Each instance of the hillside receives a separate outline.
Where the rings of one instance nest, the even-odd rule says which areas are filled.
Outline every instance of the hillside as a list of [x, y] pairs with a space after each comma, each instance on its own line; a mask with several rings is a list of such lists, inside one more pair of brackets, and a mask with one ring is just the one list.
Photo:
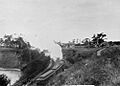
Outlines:
[[[67, 69], [63, 72], [59, 74], [50, 80], [49, 84], [46, 86], [50, 86], [55, 85], [53, 86], [70, 85], [72, 84], [77, 85], [87, 85], [104, 86], [120, 86], [120, 46], [110, 46], [112, 47], [107, 47], [103, 49], [93, 49], [93, 51], [88, 49], [85, 53], [84, 51], [85, 54], [81, 53], [80, 49], [76, 50], [77, 49], [71, 49], [65, 52], [64, 50], [63, 52], [65, 57], [64, 58], [70, 57], [71, 56], [71, 61], [73, 61], [73, 65], [69, 68]], [[83, 51], [87, 49], [82, 49]], [[73, 50], [72, 52], [71, 54], [71, 50]], [[81, 60], [76, 60], [79, 59]], [[74, 54], [73, 52], [74, 50]], [[70, 55], [72, 54], [72, 56]], [[83, 59], [80, 59], [81, 58]]]

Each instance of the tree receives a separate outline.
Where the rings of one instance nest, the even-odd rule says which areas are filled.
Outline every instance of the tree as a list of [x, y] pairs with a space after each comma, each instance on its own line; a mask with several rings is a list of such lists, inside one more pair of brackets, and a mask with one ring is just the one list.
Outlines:
[[4, 35], [4, 43], [3, 41], [4, 45], [4, 46], [9, 47], [13, 46], [12, 45], [11, 43], [12, 39], [12, 35]]
[[8, 79], [8, 77], [6, 75], [2, 74], [0, 76], [0, 86], [8, 86], [6, 85], [10, 84], [10, 79]]
[[3, 45], [3, 47], [14, 48], [24, 49], [25, 48], [31, 48], [31, 46], [29, 42], [25, 42], [23, 38], [23, 37], [20, 36], [16, 37], [12, 37], [15, 35], [4, 35], [3, 38], [0, 38], [0, 44], [1, 48]]
[[102, 31], [102, 33], [100, 33], [96, 35], [94, 34], [92, 38], [92, 42], [95, 46], [99, 47], [100, 44], [104, 42], [105, 42], [106, 33], [105, 35]]

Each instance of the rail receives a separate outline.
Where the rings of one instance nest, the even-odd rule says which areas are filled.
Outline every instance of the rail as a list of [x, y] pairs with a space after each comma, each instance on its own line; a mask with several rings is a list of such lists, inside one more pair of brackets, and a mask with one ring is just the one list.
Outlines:
[[57, 69], [52, 69], [49, 71], [47, 72], [49, 73], [45, 73], [45, 74], [40, 76], [37, 80], [41, 80], [41, 81], [45, 80], [51, 76], [59, 70], [63, 65], [64, 64], [60, 64], [60, 67], [59, 65]]

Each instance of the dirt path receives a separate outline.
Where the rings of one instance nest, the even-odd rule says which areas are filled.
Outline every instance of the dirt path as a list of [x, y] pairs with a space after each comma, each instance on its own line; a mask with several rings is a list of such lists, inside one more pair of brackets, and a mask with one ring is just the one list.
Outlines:
[[106, 49], [104, 48], [97, 51], [97, 56], [101, 56], [101, 52]]

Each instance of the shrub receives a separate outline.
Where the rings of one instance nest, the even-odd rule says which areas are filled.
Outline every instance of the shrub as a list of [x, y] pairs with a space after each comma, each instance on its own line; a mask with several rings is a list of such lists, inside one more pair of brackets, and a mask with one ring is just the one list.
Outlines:
[[7, 79], [9, 78], [5, 75], [3, 74], [1, 75], [0, 76], [0, 86], [6, 86], [10, 83], [10, 79]]

